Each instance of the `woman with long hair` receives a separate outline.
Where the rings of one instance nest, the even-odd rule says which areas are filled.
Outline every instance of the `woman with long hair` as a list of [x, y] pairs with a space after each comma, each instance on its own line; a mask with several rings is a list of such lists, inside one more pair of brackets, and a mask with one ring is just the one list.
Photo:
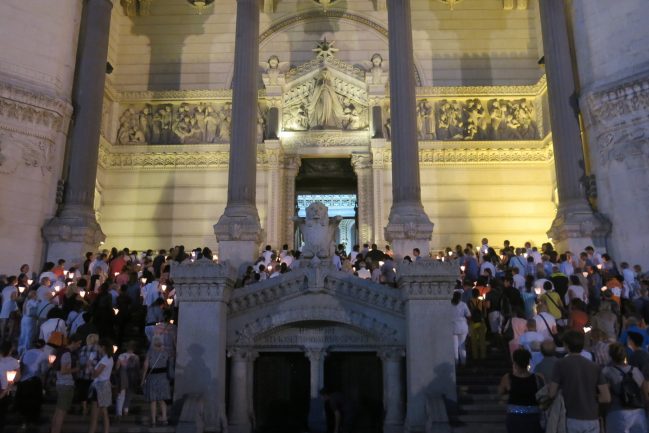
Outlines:
[[518, 349], [513, 352], [512, 359], [513, 361], [511, 373], [506, 373], [502, 378], [499, 387], [499, 393], [504, 396], [507, 395], [507, 410], [506, 425], [508, 433], [542, 433], [541, 422], [541, 412], [536, 400], [536, 393], [543, 385], [543, 381], [542, 377], [529, 372], [531, 353], [524, 349]]
[[459, 365], [465, 365], [466, 361], [466, 339], [469, 331], [468, 324], [468, 320], [471, 316], [468, 306], [461, 300], [462, 292], [458, 291], [454, 291], [451, 303], [453, 306], [453, 337], [455, 362]]

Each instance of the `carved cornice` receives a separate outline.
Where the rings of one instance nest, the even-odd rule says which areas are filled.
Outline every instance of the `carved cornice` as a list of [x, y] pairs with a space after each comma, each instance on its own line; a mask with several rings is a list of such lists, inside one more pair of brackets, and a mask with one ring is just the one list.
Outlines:
[[424, 258], [411, 263], [404, 262], [400, 264], [397, 270], [397, 283], [407, 301], [418, 300], [450, 300], [451, 294], [455, 286], [455, 282], [460, 277], [459, 266], [456, 262], [440, 262], [436, 260]]
[[5, 83], [0, 82], [0, 116], [12, 120], [12, 119], [23, 123], [29, 123], [39, 128], [44, 128], [56, 132], [65, 132], [68, 126], [67, 122], [72, 113], [72, 107], [68, 102], [61, 99], [54, 98], [44, 94], [32, 92], [28, 90]]
[[501, 97], [534, 97], [539, 96], [546, 92], [547, 88], [546, 76], [543, 75], [538, 82], [532, 85], [508, 86], [443, 86], [421, 87], [416, 87], [416, 95], [419, 97]]
[[[193, 90], [157, 90], [117, 92], [117, 97], [120, 102], [125, 103], [156, 101], [179, 101], [183, 102], [188, 101], [213, 100], [216, 99], [231, 100], [232, 96], [232, 89], [199, 89]], [[263, 93], [259, 95], [264, 96]]]
[[592, 126], [598, 128], [615, 126], [623, 122], [626, 123], [634, 121], [641, 118], [645, 119], [649, 118], [649, 75], [641, 78], [608, 88], [591, 93], [586, 96], [587, 109]]
[[[193, 168], [208, 168], [227, 169], [229, 162], [229, 145], [219, 145], [112, 146], [102, 139], [99, 150], [99, 165], [105, 169], [123, 169], [130, 168], [153, 169]], [[419, 149], [419, 164], [425, 168], [445, 164], [529, 163], [551, 162], [553, 158], [553, 149], [550, 141], [546, 140], [541, 146], [527, 147], [428, 148]], [[365, 132], [365, 141], [343, 140], [345, 136], [360, 138], [360, 133], [331, 132], [327, 146], [320, 142], [320, 147], [332, 147], [336, 145], [347, 150], [353, 149], [350, 144], [356, 146], [368, 146], [369, 140]], [[372, 151], [373, 167], [389, 167], [393, 161], [390, 148], [377, 148]], [[269, 167], [269, 159], [275, 155], [260, 148], [257, 154], [257, 163], [260, 168]], [[282, 138], [282, 146], [287, 150], [295, 146], [295, 140], [287, 146]], [[443, 142], [433, 142], [438, 146], [444, 146]], [[317, 143], [309, 141], [314, 148]], [[492, 141], [488, 144], [498, 144]]]
[[235, 270], [226, 264], [217, 264], [208, 259], [202, 259], [183, 263], [172, 263], [170, 276], [174, 281], [176, 293], [176, 297], [179, 302], [185, 301], [194, 302], [228, 302], [231, 289], [234, 283], [236, 276]]

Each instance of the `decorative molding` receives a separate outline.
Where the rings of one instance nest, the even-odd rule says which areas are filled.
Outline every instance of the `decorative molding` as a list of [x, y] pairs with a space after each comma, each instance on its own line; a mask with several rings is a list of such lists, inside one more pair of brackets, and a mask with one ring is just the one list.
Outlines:
[[540, 96], [547, 91], [547, 85], [546, 76], [543, 75], [538, 82], [532, 85], [508, 86], [446, 86], [416, 87], [416, 95], [419, 97], [505, 97], [535, 97]]
[[231, 100], [232, 96], [232, 89], [190, 89], [188, 90], [157, 90], [116, 92], [119, 102], [124, 103], [131, 103], [155, 101], [174, 101], [178, 102], [189, 101], [216, 100]]
[[48, 129], [54, 132], [67, 132], [67, 121], [72, 114], [72, 107], [67, 101], [51, 97], [44, 94], [31, 92], [31, 91], [5, 83], [0, 83], [0, 117], [16, 120], [25, 123], [29, 123], [38, 127]]
[[449, 300], [454, 289], [456, 280], [460, 277], [459, 265], [456, 261], [452, 262], [442, 262], [427, 258], [423, 258], [412, 263], [404, 262], [400, 263], [397, 272], [397, 283], [407, 301], [418, 300]]
[[195, 260], [182, 263], [172, 263], [170, 276], [174, 281], [176, 292], [176, 297], [179, 302], [185, 301], [194, 302], [229, 302], [230, 292], [236, 278], [236, 274], [235, 270], [226, 264], [218, 264], [208, 259]]
[[622, 121], [627, 122], [632, 121], [636, 118], [649, 118], [649, 75], [645, 77], [591, 93], [586, 96], [587, 109], [593, 127], [597, 128], [610, 126], [614, 126]]
[[366, 131], [348, 131], [330, 130], [328, 131], [288, 131], [282, 132], [281, 139], [283, 148], [312, 147], [353, 147], [360, 146], [367, 147], [370, 143], [370, 134]]

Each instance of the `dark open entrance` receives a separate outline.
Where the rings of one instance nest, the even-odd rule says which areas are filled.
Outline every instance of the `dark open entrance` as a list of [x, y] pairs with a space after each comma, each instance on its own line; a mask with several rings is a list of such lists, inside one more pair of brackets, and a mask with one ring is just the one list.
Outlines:
[[[295, 208], [298, 215], [304, 217], [306, 206], [315, 201], [320, 201], [329, 207], [329, 216], [341, 215], [343, 218], [336, 236], [336, 243], [344, 243], [348, 253], [357, 241], [358, 220], [357, 195], [357, 177], [351, 164], [351, 158], [302, 158], [301, 165], [295, 181]], [[299, 249], [301, 243], [300, 232], [296, 231], [294, 248]]]
[[340, 392], [354, 410], [354, 433], [381, 433], [383, 421], [383, 405], [382, 401], [383, 391], [381, 362], [375, 352], [332, 352], [325, 359], [325, 386], [334, 392]]
[[256, 431], [262, 433], [300, 433], [308, 431], [307, 422], [309, 407], [309, 362], [302, 352], [294, 353], [261, 353], [255, 362], [254, 369], [254, 408], [257, 427]]

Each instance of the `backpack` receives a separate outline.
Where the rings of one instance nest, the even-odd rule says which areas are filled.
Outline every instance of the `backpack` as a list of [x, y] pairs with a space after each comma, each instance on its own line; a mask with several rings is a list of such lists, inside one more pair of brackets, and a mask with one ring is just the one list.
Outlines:
[[620, 389], [619, 396], [622, 406], [629, 409], [644, 408], [644, 403], [641, 388], [634, 379], [632, 374], [635, 367], [631, 367], [627, 373], [617, 367], [613, 367], [622, 374], [622, 381], [620, 385]]

